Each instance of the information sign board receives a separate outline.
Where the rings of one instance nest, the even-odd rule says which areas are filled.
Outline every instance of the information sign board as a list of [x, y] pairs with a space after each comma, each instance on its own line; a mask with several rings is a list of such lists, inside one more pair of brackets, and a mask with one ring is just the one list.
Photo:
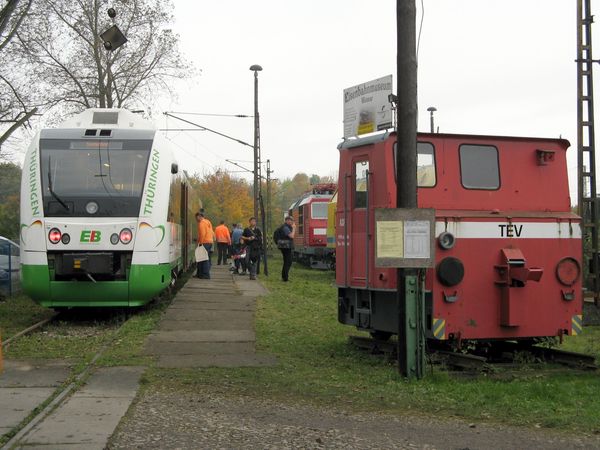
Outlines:
[[375, 210], [375, 267], [421, 268], [433, 267], [435, 260], [435, 211], [431, 209], [399, 209], [380, 208]]
[[392, 93], [392, 74], [384, 77], [348, 88], [343, 91], [344, 109], [344, 138], [354, 137], [359, 135], [386, 129], [391, 128], [393, 123], [391, 105], [389, 97]]

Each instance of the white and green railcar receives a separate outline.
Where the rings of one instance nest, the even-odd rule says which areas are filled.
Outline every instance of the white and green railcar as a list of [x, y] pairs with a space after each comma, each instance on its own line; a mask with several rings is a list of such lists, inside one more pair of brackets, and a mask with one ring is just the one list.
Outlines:
[[201, 204], [193, 194], [185, 172], [179, 169], [169, 143], [151, 123], [124, 109], [87, 109], [56, 129], [44, 129], [35, 136], [25, 156], [21, 187], [21, 274], [23, 291], [40, 304], [53, 308], [94, 306], [139, 306], [148, 302], [173, 282], [178, 274], [193, 264], [196, 228], [194, 214]]

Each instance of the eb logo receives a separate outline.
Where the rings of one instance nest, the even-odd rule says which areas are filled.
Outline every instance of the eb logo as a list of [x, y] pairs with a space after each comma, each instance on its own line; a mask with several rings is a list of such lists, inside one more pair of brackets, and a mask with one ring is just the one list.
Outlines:
[[91, 243], [95, 243], [100, 242], [101, 238], [101, 231], [97, 230], [82, 230], [80, 238], [80, 242]]

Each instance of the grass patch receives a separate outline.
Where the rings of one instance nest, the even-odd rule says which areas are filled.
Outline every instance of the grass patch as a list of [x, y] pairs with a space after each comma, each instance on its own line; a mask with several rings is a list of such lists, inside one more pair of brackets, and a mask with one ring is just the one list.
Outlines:
[[[144, 307], [128, 310], [111, 308], [75, 309], [61, 315], [61, 319], [46, 325], [43, 329], [21, 337], [11, 344], [6, 352], [6, 358], [61, 359], [76, 365], [85, 365], [102, 348], [109, 346], [95, 364], [103, 366], [132, 365], [148, 365], [152, 362], [150, 358], [142, 355], [142, 349], [145, 338], [156, 326], [161, 314], [171, 301], [173, 295], [165, 291], [159, 298]], [[53, 314], [52, 310], [40, 307], [28, 298], [23, 296], [14, 302], [17, 307], [7, 308], [2, 320], [13, 334], [40, 320]], [[190, 276], [185, 274], [177, 283], [176, 289], [182, 286]]]
[[[443, 372], [433, 371], [422, 381], [407, 381], [398, 375], [396, 368], [383, 359], [357, 350], [348, 344], [347, 337], [357, 331], [337, 322], [336, 290], [332, 273], [306, 269], [294, 264], [288, 284], [279, 281], [281, 258], [272, 258], [269, 267], [272, 275], [265, 282], [271, 293], [259, 301], [256, 326], [259, 351], [277, 355], [280, 364], [276, 367], [258, 368], [185, 370], [150, 369], [145, 376], [146, 387], [158, 389], [165, 385], [173, 389], [201, 391], [207, 388], [221, 392], [294, 401], [305, 401], [355, 410], [460, 417], [470, 421], [482, 420], [516, 425], [539, 426], [570, 431], [600, 432], [600, 400], [596, 394], [600, 389], [600, 378], [597, 374], [563, 373], [547, 373], [525, 369], [522, 376], [505, 380], [480, 379], [470, 380], [455, 379]], [[586, 336], [596, 336], [598, 329], [586, 331], [581, 337], [568, 339], [564, 346], [572, 349], [580, 344]]]
[[21, 294], [16, 296], [5, 298], [0, 301], [0, 331], [3, 341], [7, 339], [26, 328], [53, 315], [53, 311], [43, 307], [34, 302], [25, 295]]

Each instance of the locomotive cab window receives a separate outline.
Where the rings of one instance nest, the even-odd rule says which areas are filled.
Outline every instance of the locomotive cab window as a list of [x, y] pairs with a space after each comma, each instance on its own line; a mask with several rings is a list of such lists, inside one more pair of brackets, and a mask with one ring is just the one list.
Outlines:
[[326, 219], [328, 215], [328, 203], [324, 202], [315, 202], [317, 203], [312, 203], [311, 208], [311, 217], [314, 219]]
[[[436, 184], [436, 176], [435, 153], [434, 147], [431, 143], [425, 142], [417, 142], [417, 183], [418, 187], [434, 187]], [[394, 143], [393, 150], [394, 170], [395, 178], [397, 178], [395, 170], [396, 166], [397, 148], [397, 143]]]
[[355, 208], [366, 208], [367, 204], [367, 199], [368, 181], [367, 176], [369, 169], [369, 161], [360, 161], [355, 163], [354, 205]]
[[417, 179], [418, 187], [433, 187], [436, 183], [434, 148], [432, 144], [428, 143], [417, 143]]
[[461, 181], [464, 188], [472, 189], [497, 190], [500, 186], [500, 181], [498, 155], [498, 151], [496, 147], [492, 146], [464, 144], [459, 147], [460, 163]]

